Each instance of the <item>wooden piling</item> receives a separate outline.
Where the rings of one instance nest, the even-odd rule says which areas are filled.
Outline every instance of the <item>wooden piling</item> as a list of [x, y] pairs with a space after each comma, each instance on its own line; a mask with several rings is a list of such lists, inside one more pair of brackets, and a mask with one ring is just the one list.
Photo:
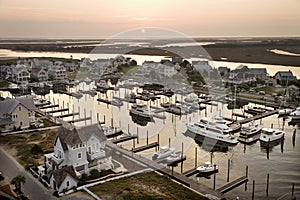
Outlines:
[[137, 144], [139, 144], [139, 131], [137, 126]]
[[146, 137], [147, 144], [148, 146], [148, 129], [147, 131], [147, 139]]
[[269, 172], [267, 175], [267, 180], [266, 193], [267, 198], [269, 194]]
[[181, 154], [182, 152], [181, 156], [182, 161], [181, 162], [181, 173], [183, 173], [183, 159], [182, 158], [183, 158], [184, 144], [182, 141], [182, 149]]
[[197, 155], [198, 155], [197, 151], [197, 147], [195, 147], [195, 169], [197, 166]]
[[255, 180], [253, 180], [252, 194], [252, 200], [254, 200], [255, 194], [254, 196], [255, 192]]
[[294, 197], [294, 182], [292, 185], [292, 197]]
[[230, 170], [230, 159], [228, 159], [228, 165], [227, 178], [227, 182], [229, 182]]

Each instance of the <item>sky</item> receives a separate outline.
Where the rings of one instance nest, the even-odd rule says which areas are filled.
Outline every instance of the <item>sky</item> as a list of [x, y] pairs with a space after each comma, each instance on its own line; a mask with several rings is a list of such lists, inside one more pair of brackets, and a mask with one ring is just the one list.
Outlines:
[[105, 0], [53, 0], [49, 1], [41, 0], [0, 0], [0, 38], [106, 38], [128, 30], [145, 27], [157, 27], [175, 30], [192, 37], [245, 36], [300, 36], [300, 0]]

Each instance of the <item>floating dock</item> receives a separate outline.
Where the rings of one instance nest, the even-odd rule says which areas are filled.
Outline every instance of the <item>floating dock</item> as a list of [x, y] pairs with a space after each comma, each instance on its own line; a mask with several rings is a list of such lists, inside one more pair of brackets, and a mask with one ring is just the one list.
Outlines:
[[189, 177], [198, 173], [197, 168], [198, 167], [194, 168], [182, 173], [184, 175], [188, 177]]
[[40, 107], [39, 109], [47, 109], [52, 108], [59, 107], [58, 103], [57, 105], [48, 105]]
[[77, 119], [66, 121], [69, 123], [74, 123], [88, 120], [91, 120], [91, 117], [87, 117], [85, 118]]
[[79, 115], [79, 112], [75, 112], [77, 113], [71, 113], [65, 114], [58, 116], [55, 117], [59, 118], [63, 118], [72, 116]]
[[278, 109], [268, 112], [262, 113], [263, 114], [252, 116], [254, 117], [246, 118], [244, 119], [239, 121], [240, 124], [243, 124], [248, 123], [252, 121], [264, 118], [278, 113]]
[[159, 145], [159, 143], [157, 142], [153, 142], [155, 143], [151, 143], [140, 147], [134, 148], [133, 147], [132, 152], [136, 153], [139, 152], [152, 148], [158, 147]]
[[131, 140], [135, 139], [138, 137], [135, 135], [127, 135], [122, 137], [118, 139], [117, 139], [110, 141], [115, 144], [116, 144]]
[[62, 109], [61, 109], [49, 111], [46, 113], [50, 114], [58, 112], [65, 112], [69, 110], [68, 108], [64, 108]]
[[245, 176], [243, 176], [221, 187], [216, 190], [217, 191], [224, 194], [225, 193], [241, 185], [242, 184], [247, 182], [248, 180], [249, 179]]

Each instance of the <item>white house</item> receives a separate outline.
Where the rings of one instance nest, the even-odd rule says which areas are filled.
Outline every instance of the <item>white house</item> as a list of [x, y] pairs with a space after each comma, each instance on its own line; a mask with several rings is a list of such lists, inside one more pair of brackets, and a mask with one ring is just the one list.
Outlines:
[[12, 68], [12, 80], [18, 83], [28, 83], [28, 82], [30, 78], [30, 74], [27, 68], [27, 66], [23, 65], [16, 65], [16, 66]]
[[65, 80], [66, 74], [66, 69], [63, 65], [62, 63], [55, 63], [55, 65], [54, 65], [49, 69], [48, 73], [49, 77], [50, 77], [54, 80], [58, 81]]
[[65, 191], [74, 187], [77, 187], [77, 185], [79, 181], [74, 169], [72, 166], [65, 166], [65, 167], [53, 171], [53, 172], [50, 176], [50, 186], [55, 190], [61, 193]]
[[39, 81], [47, 81], [48, 79], [48, 75], [47, 71], [40, 67], [35, 67], [33, 68], [32, 69], [31, 74], [31, 78], [35, 78]]
[[[54, 152], [49, 154], [45, 154], [45, 165], [43, 165], [45, 175], [50, 175], [50, 186], [58, 186], [53, 189], [59, 190], [64, 189], [66, 185], [64, 185], [62, 189], [57, 183], [62, 183], [67, 180], [61, 180], [62, 178], [56, 174], [60, 174], [65, 173], [61, 170], [67, 167], [72, 168], [77, 178], [80, 178], [82, 174], [89, 174], [91, 169], [96, 169], [99, 171], [111, 169], [113, 168], [111, 157], [107, 157], [105, 151], [106, 137], [103, 132], [102, 128], [97, 124], [84, 127], [76, 128], [70, 125], [60, 127], [54, 140]], [[75, 180], [74, 176], [70, 174], [70, 176], [65, 176], [64, 178], [69, 177], [70, 184], [69, 186], [73, 183], [71, 179]]]

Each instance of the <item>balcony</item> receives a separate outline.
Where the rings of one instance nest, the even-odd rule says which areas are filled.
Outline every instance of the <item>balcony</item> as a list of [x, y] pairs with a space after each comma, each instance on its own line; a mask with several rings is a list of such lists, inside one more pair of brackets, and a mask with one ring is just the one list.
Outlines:
[[99, 152], [89, 153], [89, 155], [90, 155], [92, 160], [104, 158], [105, 156], [105, 151], [101, 150]]

